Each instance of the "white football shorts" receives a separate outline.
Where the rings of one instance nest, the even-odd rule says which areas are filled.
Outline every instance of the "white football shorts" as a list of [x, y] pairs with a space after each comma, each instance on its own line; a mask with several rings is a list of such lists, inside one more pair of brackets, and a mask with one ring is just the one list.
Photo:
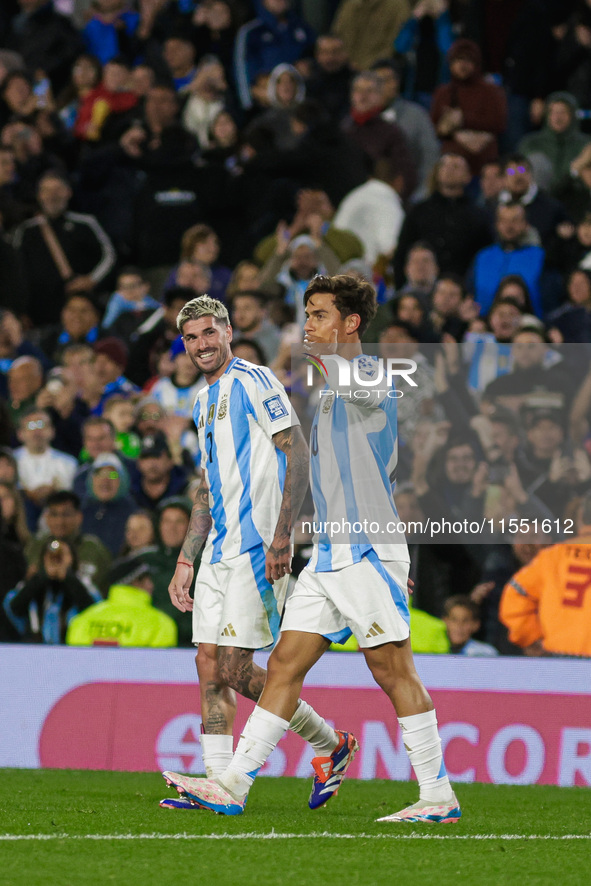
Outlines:
[[193, 633], [192, 640], [194, 644], [205, 643], [249, 649], [262, 649], [274, 643], [278, 636], [289, 576], [285, 576], [271, 585], [265, 578], [265, 550], [260, 547], [234, 557], [212, 564], [201, 562], [196, 578], [193, 613]]
[[400, 561], [380, 561], [373, 550], [359, 562], [334, 572], [313, 572], [307, 567], [301, 572], [297, 582], [288, 595], [281, 629], [320, 634], [337, 643], [346, 641], [352, 632], [361, 647], [366, 648], [393, 641], [401, 641], [409, 637], [410, 619], [407, 584], [409, 563]]

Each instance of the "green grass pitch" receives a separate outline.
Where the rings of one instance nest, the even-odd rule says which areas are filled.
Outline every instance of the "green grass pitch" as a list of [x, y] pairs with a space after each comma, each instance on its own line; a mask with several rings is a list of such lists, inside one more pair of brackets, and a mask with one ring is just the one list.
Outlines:
[[490, 886], [537, 884], [588, 885], [591, 881], [591, 794], [587, 788], [526, 787], [459, 785], [457, 789], [464, 818], [456, 825], [434, 826], [375, 823], [377, 817], [396, 811], [417, 798], [417, 784], [382, 781], [345, 781], [339, 796], [316, 813], [306, 808], [310, 783], [300, 779], [259, 778], [252, 790], [245, 814], [229, 818], [202, 811], [169, 811], [158, 808], [160, 798], [174, 795], [158, 774], [44, 770], [0, 770], [0, 883], [15, 886], [93, 884], [223, 886], [303, 886], [307, 884], [426, 886], [451, 883]]

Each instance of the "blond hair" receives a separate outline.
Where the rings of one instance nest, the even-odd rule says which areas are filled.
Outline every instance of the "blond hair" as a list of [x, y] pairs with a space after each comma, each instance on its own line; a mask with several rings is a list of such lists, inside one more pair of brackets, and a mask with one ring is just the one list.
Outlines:
[[185, 323], [191, 320], [196, 320], [206, 316], [211, 316], [219, 321], [224, 325], [229, 325], [230, 321], [228, 312], [226, 306], [219, 300], [204, 294], [187, 302], [180, 311], [177, 317], [177, 327], [181, 334], [183, 334], [183, 328]]

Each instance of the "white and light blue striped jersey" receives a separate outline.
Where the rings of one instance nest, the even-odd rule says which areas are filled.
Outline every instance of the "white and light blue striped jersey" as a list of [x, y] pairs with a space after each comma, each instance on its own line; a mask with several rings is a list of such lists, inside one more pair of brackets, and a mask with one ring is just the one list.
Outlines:
[[245, 360], [234, 358], [218, 381], [198, 392], [193, 412], [201, 454], [201, 466], [205, 471], [210, 493], [209, 499], [212, 518], [212, 526], [204, 549], [203, 560], [210, 563], [237, 556], [261, 545], [268, 547], [272, 541], [280, 509], [286, 469], [286, 456], [273, 444], [273, 435], [298, 423], [283, 386], [268, 368], [257, 366]]
[[[398, 517], [393, 497], [393, 478], [397, 461], [397, 436], [396, 399], [388, 394], [397, 393], [384, 381], [380, 391], [355, 383], [353, 376], [344, 391], [330, 371], [312, 426], [310, 448], [310, 479], [315, 510], [314, 545], [310, 568], [316, 572], [334, 571], [358, 562], [372, 550], [383, 560], [410, 561], [404, 533], [397, 530]], [[375, 359], [361, 354], [357, 359], [359, 380], [375, 378]], [[363, 399], [354, 397], [358, 390], [369, 397]]]

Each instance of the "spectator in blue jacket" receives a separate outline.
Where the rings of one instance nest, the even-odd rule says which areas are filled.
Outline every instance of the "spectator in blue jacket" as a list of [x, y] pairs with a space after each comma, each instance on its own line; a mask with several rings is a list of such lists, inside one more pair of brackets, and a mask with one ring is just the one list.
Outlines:
[[543, 313], [540, 283], [544, 266], [545, 254], [544, 249], [538, 245], [539, 237], [528, 225], [524, 206], [519, 203], [511, 203], [503, 205], [499, 205], [496, 212], [495, 226], [497, 235], [497, 243], [480, 250], [476, 255], [472, 268], [468, 273], [467, 288], [474, 293], [475, 298], [480, 307], [480, 315], [486, 315], [491, 307], [497, 288], [502, 278], [508, 275], [520, 275], [528, 286], [535, 314], [542, 319]]
[[292, 64], [307, 55], [312, 56], [315, 36], [311, 28], [291, 10], [291, 0], [255, 0], [257, 17], [240, 28], [237, 34], [235, 45], [234, 64], [238, 95], [242, 105], [246, 110], [252, 106], [250, 87], [256, 76], [262, 72], [269, 72], [280, 63]]
[[412, 14], [403, 26], [394, 42], [395, 51], [406, 58], [406, 71], [404, 97], [418, 102], [428, 110], [430, 109], [432, 94], [436, 87], [449, 81], [450, 73], [446, 58], [448, 52], [455, 39], [447, 1], [443, 0], [421, 0], [415, 7]]
[[93, 0], [94, 13], [83, 29], [82, 34], [87, 52], [99, 59], [103, 65], [119, 55], [124, 55], [128, 61], [133, 62], [137, 54], [136, 32], [140, 22], [140, 17], [139, 13], [129, 8], [125, 0]]

